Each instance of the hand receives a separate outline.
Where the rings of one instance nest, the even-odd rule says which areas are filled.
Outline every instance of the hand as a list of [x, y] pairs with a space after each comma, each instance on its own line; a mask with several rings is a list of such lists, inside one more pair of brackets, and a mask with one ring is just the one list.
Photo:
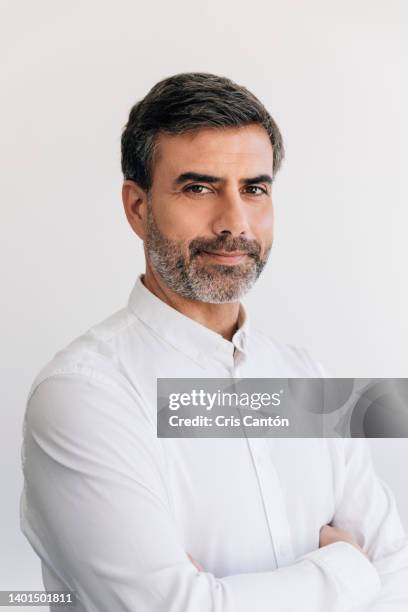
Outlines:
[[204, 568], [196, 561], [193, 558], [188, 552], [187, 555], [188, 556], [190, 560], [196, 568], [200, 571], [201, 571], [205, 572]]
[[346, 542], [352, 545], [368, 558], [366, 554], [351, 535], [343, 529], [334, 527], [330, 525], [324, 525], [320, 530], [319, 543], [319, 547], [325, 546], [335, 542], [342, 541]]

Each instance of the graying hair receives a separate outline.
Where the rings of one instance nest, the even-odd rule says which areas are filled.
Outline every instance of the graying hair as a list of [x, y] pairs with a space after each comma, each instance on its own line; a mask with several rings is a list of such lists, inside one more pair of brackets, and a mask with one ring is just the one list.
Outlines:
[[128, 121], [123, 131], [121, 141], [121, 161], [124, 178], [132, 180], [148, 192], [151, 187], [153, 166], [157, 137], [160, 133], [176, 135], [208, 128], [217, 128], [238, 127], [251, 124], [258, 124], [264, 127], [270, 139], [273, 150], [273, 176], [278, 171], [284, 158], [284, 147], [280, 131], [274, 120], [263, 105], [250, 91], [227, 78], [207, 73], [182, 73], [162, 80], [152, 87], [146, 96], [132, 107]]

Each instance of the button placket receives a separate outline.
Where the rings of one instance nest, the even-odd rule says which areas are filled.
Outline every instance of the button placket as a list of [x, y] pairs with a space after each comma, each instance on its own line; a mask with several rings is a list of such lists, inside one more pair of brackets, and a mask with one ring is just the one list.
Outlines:
[[293, 563], [294, 559], [290, 529], [281, 485], [270, 455], [270, 450], [267, 445], [271, 443], [270, 439], [266, 440], [262, 438], [246, 438], [252, 454], [261, 492], [276, 562], [277, 567], [281, 567]]

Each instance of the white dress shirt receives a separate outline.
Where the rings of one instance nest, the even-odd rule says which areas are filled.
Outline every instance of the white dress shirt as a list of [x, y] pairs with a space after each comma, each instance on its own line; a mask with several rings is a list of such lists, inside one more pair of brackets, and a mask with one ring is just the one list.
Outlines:
[[[156, 438], [156, 377], [317, 377], [325, 374], [305, 350], [279, 344], [250, 326], [247, 313], [241, 303], [238, 328], [231, 342], [167, 305], [145, 287], [139, 275], [126, 308], [93, 327], [62, 350], [40, 371], [31, 388], [24, 424], [23, 464], [25, 484], [21, 499], [21, 528], [41, 559], [45, 589], [76, 591], [78, 601], [72, 612], [341, 612], [352, 610], [376, 612], [408, 612], [408, 544], [390, 489], [375, 476], [365, 439]], [[351, 532], [368, 557], [348, 543], [338, 542], [319, 549], [319, 529], [329, 523]], [[200, 573], [189, 559], [188, 551], [206, 570]]]

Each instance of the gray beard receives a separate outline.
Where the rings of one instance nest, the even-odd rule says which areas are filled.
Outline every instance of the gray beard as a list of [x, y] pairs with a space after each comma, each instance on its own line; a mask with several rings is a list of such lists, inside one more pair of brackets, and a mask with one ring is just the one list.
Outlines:
[[[260, 248], [257, 242], [241, 238], [233, 239], [230, 234], [223, 234], [212, 240], [198, 238], [193, 240], [189, 245], [190, 257], [186, 257], [183, 253], [183, 245], [181, 241], [172, 240], [164, 236], [159, 229], [155, 220], [150, 201], [147, 205], [147, 233], [145, 244], [147, 255], [152, 266], [161, 277], [168, 287], [181, 296], [194, 300], [216, 304], [230, 303], [239, 301], [251, 288], [259, 277], [267, 262], [272, 245], [271, 244], [262, 258], [260, 256]], [[202, 250], [215, 251], [219, 250], [230, 251], [239, 250], [249, 253], [243, 263], [235, 265], [223, 265], [206, 261], [199, 255]]]

